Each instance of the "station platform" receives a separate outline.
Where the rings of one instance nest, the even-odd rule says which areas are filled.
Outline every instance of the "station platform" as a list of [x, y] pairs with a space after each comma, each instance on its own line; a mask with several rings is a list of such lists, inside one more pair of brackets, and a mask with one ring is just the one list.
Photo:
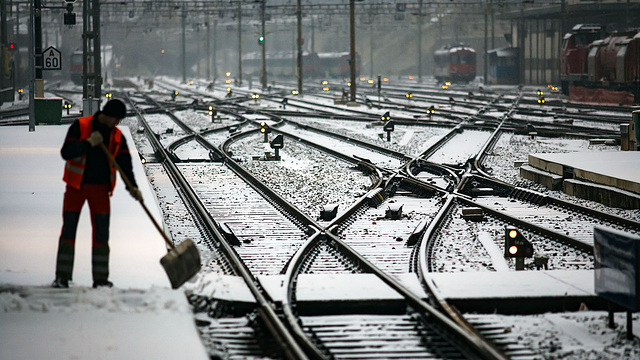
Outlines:
[[528, 165], [520, 167], [520, 176], [541, 184], [551, 189], [561, 190], [570, 195], [599, 202], [609, 206], [631, 209], [640, 208], [640, 152], [632, 151], [600, 152], [596, 151], [588, 152], [558, 153], [540, 153], [528, 155]]
[[[27, 126], [0, 127], [0, 240], [0, 357], [10, 359], [70, 359], [122, 359], [143, 358], [166, 359], [209, 359], [200, 340], [189, 305], [182, 291], [172, 289], [159, 260], [166, 252], [166, 245], [140, 205], [129, 195], [119, 175], [111, 203], [110, 250], [110, 280], [116, 284], [114, 288], [93, 289], [91, 274], [91, 227], [88, 205], [83, 208], [78, 228], [73, 279], [70, 289], [51, 289], [50, 285], [54, 278], [57, 247], [62, 223], [62, 205], [65, 185], [62, 179], [64, 162], [59, 153], [69, 125], [36, 126], [36, 131], [29, 132]], [[120, 127], [131, 149], [136, 179], [146, 204], [155, 218], [162, 223], [162, 216], [141, 164], [128, 128]]]

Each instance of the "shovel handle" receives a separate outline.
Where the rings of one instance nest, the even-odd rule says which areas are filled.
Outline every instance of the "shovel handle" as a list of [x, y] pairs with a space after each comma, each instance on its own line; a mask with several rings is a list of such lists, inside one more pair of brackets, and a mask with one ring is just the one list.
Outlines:
[[[120, 174], [129, 189], [133, 189], [136, 188], [131, 182], [115, 159], [103, 143], [98, 144], [107, 156], [109, 160], [116, 168]], [[164, 232], [158, 223], [148, 209], [144, 203], [142, 197], [137, 201], [139, 201], [142, 206], [144, 210], [155, 226], [156, 228], [163, 237], [166, 243], [173, 249], [176, 247]]]

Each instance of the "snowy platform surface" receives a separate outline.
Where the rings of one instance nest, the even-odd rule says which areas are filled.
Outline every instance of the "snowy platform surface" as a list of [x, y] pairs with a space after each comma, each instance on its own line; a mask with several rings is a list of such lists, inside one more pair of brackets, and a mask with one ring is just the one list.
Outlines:
[[529, 154], [529, 165], [541, 170], [547, 171], [559, 175], [563, 175], [563, 168], [568, 167], [573, 168], [573, 173], [575, 178], [591, 181], [598, 184], [611, 186], [636, 193], [640, 193], [640, 152], [628, 151], [623, 151], [619, 152], [584, 152], [562, 153], [545, 153]]
[[595, 296], [594, 281], [594, 272], [589, 270], [581, 270], [569, 271], [565, 270], [557, 271], [519, 271], [497, 272], [472, 272], [450, 273], [428, 273], [428, 280], [442, 297], [449, 299], [468, 299], [546, 297], [582, 296]]
[[[54, 278], [57, 245], [62, 223], [62, 204], [65, 185], [62, 179], [64, 164], [59, 152], [69, 125], [57, 126], [38, 126], [33, 133], [25, 126], [0, 128], [0, 358], [45, 359], [71, 359], [175, 358], [206, 359], [206, 353], [199, 339], [188, 303], [182, 291], [170, 290], [170, 283], [158, 260], [167, 252], [164, 242], [140, 205], [130, 196], [119, 177], [111, 202], [110, 260], [111, 280], [116, 285], [115, 289], [91, 289], [91, 228], [88, 205], [83, 208], [78, 229], [74, 273], [70, 291], [47, 288]], [[158, 221], [162, 220], [156, 201], [134, 147], [134, 143], [128, 128], [121, 127], [131, 149], [136, 179], [148, 207]], [[185, 346], [176, 346], [176, 336], [193, 346], [185, 352]], [[178, 356], [176, 347], [182, 350]]]
[[[401, 295], [388, 286], [373, 274], [300, 274], [296, 286], [296, 301], [301, 302], [315, 302], [343, 300], [348, 301], [374, 301], [397, 300], [402, 299]], [[254, 303], [255, 299], [241, 277], [224, 275], [213, 273], [209, 273], [196, 277], [194, 281], [186, 285], [192, 293], [221, 300]], [[263, 276], [257, 276], [261, 284], [274, 301], [283, 301], [286, 295], [286, 277], [282, 275]], [[395, 277], [404, 286], [415, 294], [422, 298], [428, 298], [415, 274], [400, 274]]]

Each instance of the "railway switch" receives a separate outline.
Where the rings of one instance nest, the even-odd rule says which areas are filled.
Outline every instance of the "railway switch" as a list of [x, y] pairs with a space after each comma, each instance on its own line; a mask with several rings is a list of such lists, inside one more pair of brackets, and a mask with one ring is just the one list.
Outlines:
[[283, 148], [284, 146], [283, 135], [279, 133], [270, 143], [270, 147], [275, 150], [275, 160], [278, 161], [280, 160], [279, 149]]
[[390, 204], [386, 210], [385, 215], [387, 219], [397, 220], [402, 218], [402, 212], [403, 204], [393, 203], [395, 204]]
[[321, 211], [320, 216], [320, 218], [324, 221], [329, 221], [333, 219], [337, 216], [338, 208], [339, 204], [326, 204]]
[[465, 220], [476, 221], [480, 221], [484, 220], [484, 214], [482, 209], [477, 207], [463, 207], [462, 210], [462, 216]]
[[215, 122], [214, 121], [217, 115], [217, 111], [212, 107], [214, 106], [209, 106], [208, 114], [211, 118], [211, 122]]
[[524, 257], [533, 257], [533, 248], [531, 244], [522, 234], [519, 230], [514, 227], [508, 226], [505, 229], [505, 258], [516, 258], [516, 270], [524, 270]]
[[384, 124], [383, 129], [387, 134], [387, 141], [390, 142], [391, 140], [391, 132], [393, 132], [395, 127], [395, 123], [393, 120], [389, 120]]

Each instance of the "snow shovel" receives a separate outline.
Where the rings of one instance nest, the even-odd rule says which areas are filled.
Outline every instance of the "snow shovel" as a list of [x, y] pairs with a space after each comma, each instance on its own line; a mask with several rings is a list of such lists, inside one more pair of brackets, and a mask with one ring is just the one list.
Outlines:
[[[164, 239], [167, 244], [170, 248], [167, 255], [163, 256], [160, 260], [160, 262], [168, 276], [173, 289], [176, 289], [196, 274], [201, 268], [200, 254], [194, 243], [189, 239], [184, 240], [176, 247], [162, 229], [152, 215], [141, 198], [139, 201], [144, 210]], [[100, 146], [107, 156], [109, 160], [117, 169], [129, 189], [133, 189], [134, 187], [114, 158], [109, 152], [104, 144], [100, 142]]]

